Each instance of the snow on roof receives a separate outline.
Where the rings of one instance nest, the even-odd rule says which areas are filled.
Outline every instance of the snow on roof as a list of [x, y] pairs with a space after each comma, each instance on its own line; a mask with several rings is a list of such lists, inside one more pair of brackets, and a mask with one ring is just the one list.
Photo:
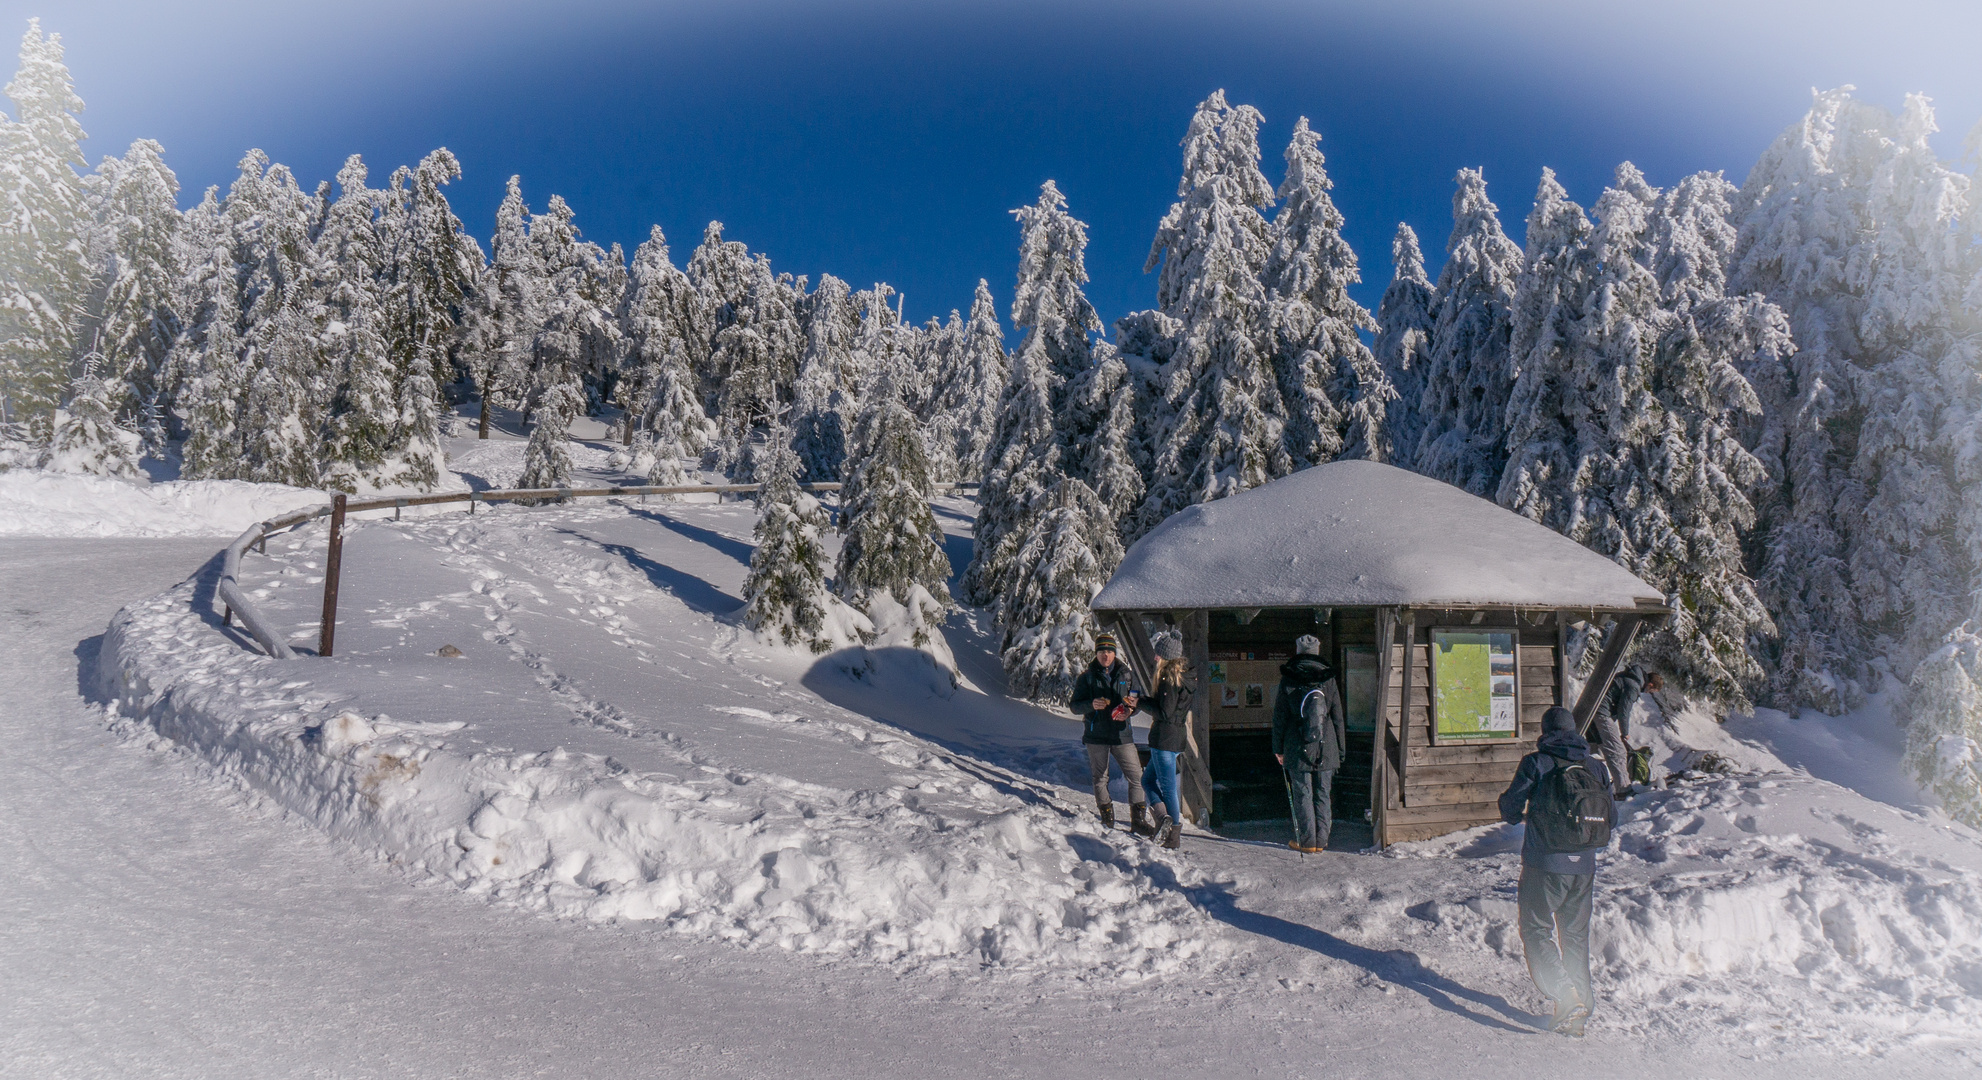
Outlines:
[[1341, 461], [1313, 467], [1246, 492], [1178, 512], [1136, 543], [1091, 606], [1097, 610], [1143, 611], [1224, 608], [1419, 606], [1632, 610], [1665, 604], [1660, 592], [1617, 564], [1554, 531], [1452, 485], [1388, 465], [1366, 461]]

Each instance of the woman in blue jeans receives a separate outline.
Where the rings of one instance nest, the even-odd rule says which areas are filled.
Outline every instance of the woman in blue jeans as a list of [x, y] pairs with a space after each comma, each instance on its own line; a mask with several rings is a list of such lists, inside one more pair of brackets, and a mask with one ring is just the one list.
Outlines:
[[1173, 850], [1180, 848], [1182, 821], [1178, 779], [1178, 755], [1187, 748], [1188, 712], [1193, 692], [1185, 680], [1187, 668], [1180, 639], [1168, 635], [1156, 644], [1158, 667], [1154, 691], [1142, 699], [1139, 707], [1153, 717], [1149, 732], [1150, 760], [1140, 779], [1150, 805], [1159, 815], [1149, 835], [1159, 835], [1164, 846]]

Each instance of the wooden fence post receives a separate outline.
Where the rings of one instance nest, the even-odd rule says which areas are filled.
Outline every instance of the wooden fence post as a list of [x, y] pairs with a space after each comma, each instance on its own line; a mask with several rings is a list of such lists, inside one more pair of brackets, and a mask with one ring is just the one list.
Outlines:
[[346, 508], [347, 496], [341, 492], [333, 496], [324, 589], [324, 596], [318, 653], [320, 657], [332, 657], [340, 572], [342, 532]]

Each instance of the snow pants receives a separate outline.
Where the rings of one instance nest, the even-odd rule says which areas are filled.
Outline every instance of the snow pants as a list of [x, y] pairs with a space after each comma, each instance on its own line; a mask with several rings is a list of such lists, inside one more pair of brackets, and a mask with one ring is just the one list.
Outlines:
[[1104, 807], [1113, 805], [1109, 789], [1109, 762], [1111, 758], [1118, 764], [1128, 786], [1131, 805], [1142, 806], [1145, 800], [1141, 765], [1136, 746], [1132, 743], [1122, 744], [1085, 744], [1097, 806]]
[[1593, 908], [1594, 874], [1557, 874], [1524, 864], [1518, 886], [1519, 927], [1530, 975], [1540, 990], [1554, 1002], [1577, 1002], [1594, 1009], [1589, 956], [1589, 931]]
[[1151, 748], [1148, 766], [1142, 773], [1141, 786], [1147, 800], [1152, 803], [1160, 801], [1166, 808], [1170, 817], [1181, 822], [1182, 818], [1178, 773], [1178, 752]]
[[1326, 848], [1331, 831], [1332, 821], [1332, 770], [1285, 769], [1289, 789], [1297, 843], [1304, 847]]

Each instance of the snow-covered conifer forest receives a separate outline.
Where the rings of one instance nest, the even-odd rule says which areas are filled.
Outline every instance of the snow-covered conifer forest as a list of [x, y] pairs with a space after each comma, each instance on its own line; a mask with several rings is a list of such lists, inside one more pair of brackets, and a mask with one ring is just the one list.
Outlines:
[[[462, 168], [446, 148], [389, 169], [351, 157], [332, 180], [315, 181], [248, 149], [229, 188], [184, 196], [159, 144], [144, 139], [90, 167], [60, 39], [30, 24], [0, 122], [0, 465], [133, 478], [146, 458], [174, 462], [182, 477], [260, 481], [351, 491], [430, 489], [445, 477], [444, 426], [458, 404], [519, 411], [531, 428], [523, 485], [568, 483], [572, 421], [604, 416], [640, 471], [665, 484], [705, 469], [766, 485], [760, 535], [789, 565], [752, 564], [749, 619], [798, 647], [820, 650], [873, 621], [875, 596], [915, 633], [957, 601], [995, 619], [1013, 694], [1063, 699], [1097, 632], [1086, 604], [1134, 541], [1175, 512], [1338, 458], [1391, 461], [1495, 500], [1612, 558], [1671, 595], [1678, 619], [1639, 646], [1702, 703], [1838, 714], [1889, 683], [1904, 688], [1912, 767], [1957, 816], [1982, 825], [1982, 213], [1971, 212], [1971, 176], [1930, 148], [1934, 112], [1916, 95], [1896, 115], [1839, 89], [1818, 93], [1737, 184], [1716, 173], [1649, 179], [1628, 161], [1585, 208], [1544, 169], [1517, 245], [1503, 224], [1522, 204], [1523, 180], [1458, 171], [1443, 256], [1399, 225], [1388, 286], [1374, 314], [1349, 296], [1367, 271], [1345, 241], [1318, 130], [1304, 117], [1267, 175], [1257, 110], [1213, 92], [1186, 118], [1175, 201], [1154, 227], [1147, 265], [1155, 303], [1106, 327], [1088, 300], [1078, 196], [1048, 180], [1016, 216], [1019, 270], [1003, 313], [989, 267], [968, 310], [915, 325], [892, 287], [791, 275], [711, 221], [687, 256], [657, 228], [632, 254], [585, 239], [582, 208], [510, 178], [486, 250], [448, 205]], [[923, 501], [940, 481], [980, 483], [974, 553], [953, 600]], [[833, 524], [798, 482], [846, 481], [837, 569], [817, 541]]]

